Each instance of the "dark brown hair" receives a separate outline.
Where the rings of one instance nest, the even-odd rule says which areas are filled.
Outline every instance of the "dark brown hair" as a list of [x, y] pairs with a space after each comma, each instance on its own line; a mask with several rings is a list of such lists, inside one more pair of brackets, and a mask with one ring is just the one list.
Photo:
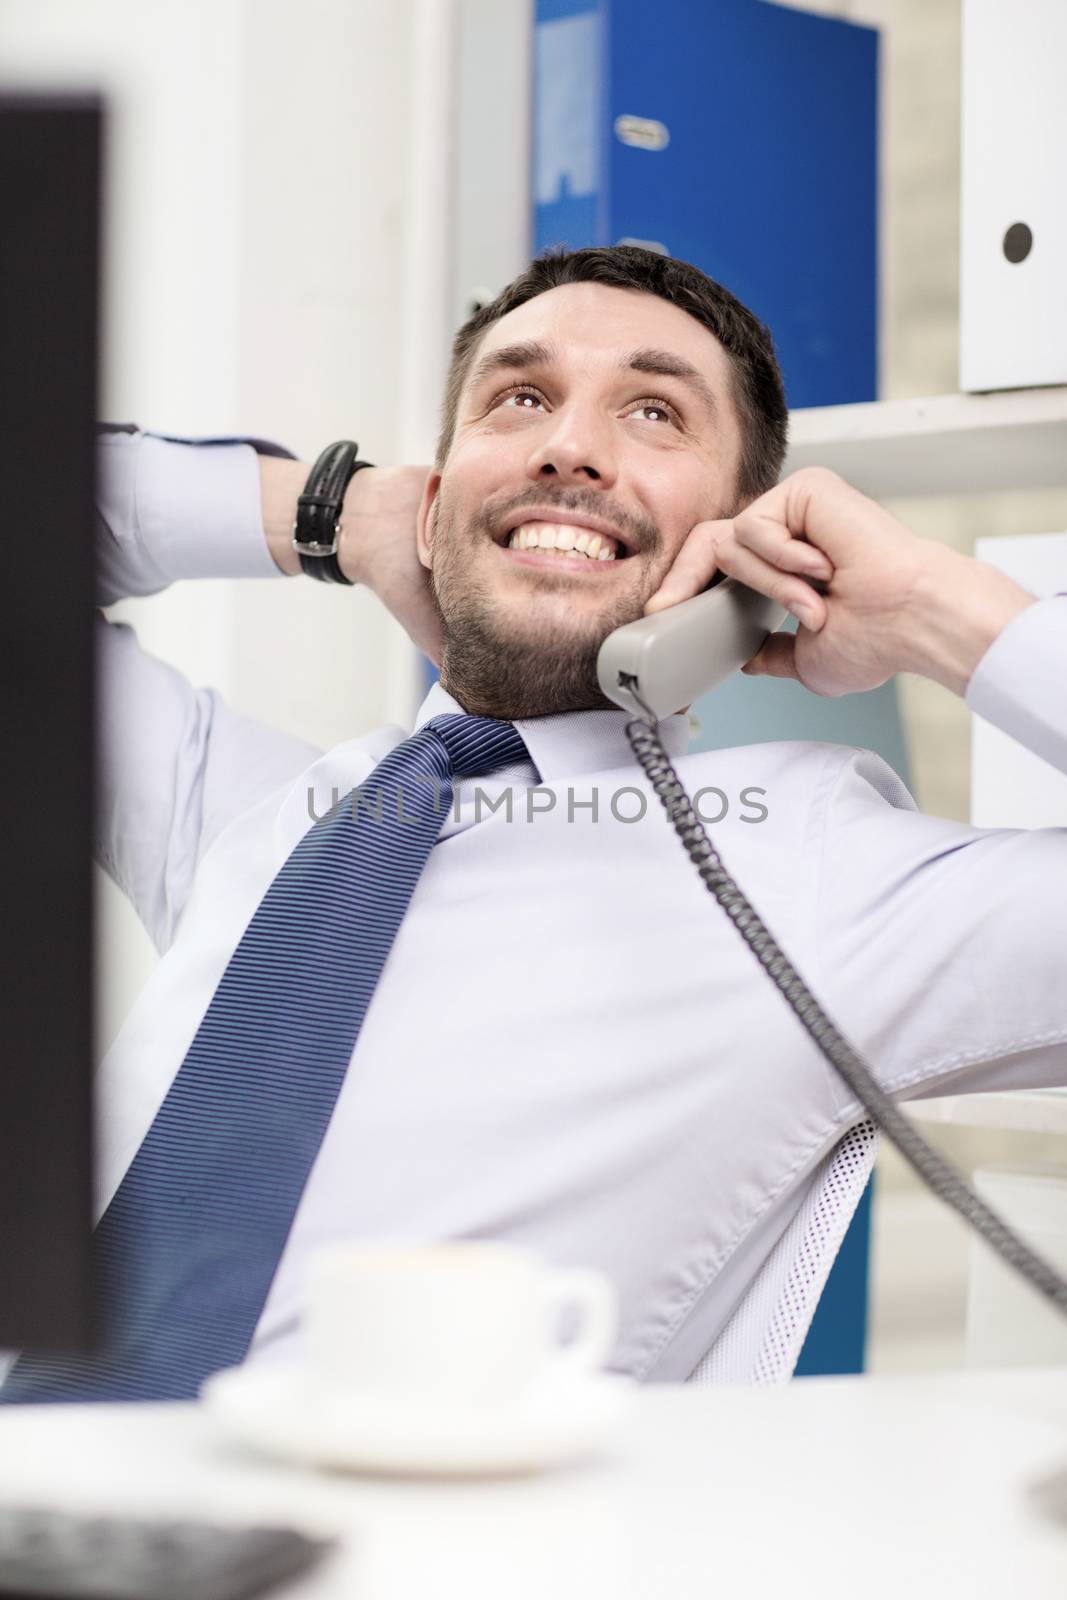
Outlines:
[[456, 334], [446, 388], [436, 462], [439, 471], [451, 446], [462, 388], [484, 329], [541, 293], [563, 285], [586, 282], [655, 294], [691, 315], [714, 335], [729, 356], [734, 382], [734, 397], [742, 430], [742, 453], [737, 486], [738, 500], [745, 504], [777, 483], [786, 449], [788, 416], [782, 380], [769, 330], [730, 292], [691, 264], [637, 246], [623, 245], [576, 250], [553, 249], [541, 255], [492, 301], [475, 311]]

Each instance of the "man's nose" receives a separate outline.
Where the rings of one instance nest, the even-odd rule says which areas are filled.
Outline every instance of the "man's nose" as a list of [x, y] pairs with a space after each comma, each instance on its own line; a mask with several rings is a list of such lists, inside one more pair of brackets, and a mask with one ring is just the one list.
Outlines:
[[528, 460], [528, 476], [534, 480], [558, 477], [561, 482], [573, 484], [595, 482], [604, 487], [611, 487], [616, 481], [617, 467], [611, 421], [591, 408], [563, 406], [549, 417]]

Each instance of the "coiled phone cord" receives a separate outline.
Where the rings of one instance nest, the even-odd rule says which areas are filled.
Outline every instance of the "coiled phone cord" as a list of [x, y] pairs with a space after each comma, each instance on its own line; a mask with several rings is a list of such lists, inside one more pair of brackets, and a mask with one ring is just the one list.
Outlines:
[[877, 1082], [866, 1063], [838, 1031], [722, 863], [659, 738], [653, 714], [644, 705], [632, 681], [627, 685], [634, 699], [647, 711], [649, 722], [635, 719], [625, 726], [635, 756], [666, 809], [669, 818], [705, 884], [772, 979], [814, 1042], [887, 1137], [935, 1194], [964, 1218], [1010, 1266], [1067, 1315], [1067, 1282], [1020, 1238], [924, 1139]]

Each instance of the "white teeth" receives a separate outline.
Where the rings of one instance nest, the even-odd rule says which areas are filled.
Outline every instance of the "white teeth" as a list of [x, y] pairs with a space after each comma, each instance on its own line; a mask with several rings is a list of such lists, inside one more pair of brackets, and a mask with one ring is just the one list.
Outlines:
[[559, 524], [526, 523], [513, 531], [508, 542], [510, 548], [557, 550], [569, 554], [580, 554], [587, 558], [602, 560], [616, 560], [615, 540], [590, 530]]

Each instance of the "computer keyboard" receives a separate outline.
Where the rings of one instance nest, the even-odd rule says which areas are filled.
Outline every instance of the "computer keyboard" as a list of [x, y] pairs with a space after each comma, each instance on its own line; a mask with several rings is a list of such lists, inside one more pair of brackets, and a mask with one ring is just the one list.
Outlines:
[[231, 1526], [202, 1522], [87, 1515], [40, 1508], [0, 1506], [0, 1597], [24, 1600], [248, 1600], [309, 1569], [335, 1544], [331, 1539], [313, 1539], [286, 1527]]

